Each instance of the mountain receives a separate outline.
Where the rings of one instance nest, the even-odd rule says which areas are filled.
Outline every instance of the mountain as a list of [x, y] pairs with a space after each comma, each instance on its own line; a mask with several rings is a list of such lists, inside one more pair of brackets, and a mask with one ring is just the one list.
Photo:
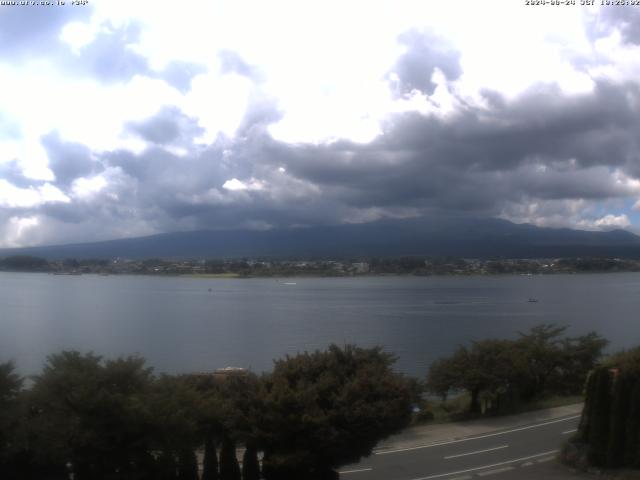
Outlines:
[[19, 255], [31, 255], [52, 259], [75, 258], [192, 258], [275, 257], [337, 258], [372, 256], [453, 256], [471, 258], [533, 258], [595, 256], [640, 258], [640, 237], [623, 230], [599, 232], [565, 229], [542, 228], [527, 224], [515, 224], [505, 220], [490, 218], [424, 218], [388, 220], [369, 223], [260, 231], [242, 230], [176, 232], [143, 237], [98, 242], [9, 249], [0, 249], [0, 256]]

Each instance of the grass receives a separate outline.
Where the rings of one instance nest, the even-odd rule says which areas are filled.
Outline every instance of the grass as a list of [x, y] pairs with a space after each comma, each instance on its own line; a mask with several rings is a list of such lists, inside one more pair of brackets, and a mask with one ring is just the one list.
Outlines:
[[427, 402], [424, 406], [424, 410], [433, 414], [423, 413], [416, 415], [415, 423], [448, 423], [485, 417], [505, 415], [558, 407], [581, 403], [585, 400], [582, 395], [570, 396], [551, 396], [520, 404], [516, 406], [497, 413], [491, 412], [484, 415], [469, 414], [468, 410], [470, 401], [470, 397], [468, 393], [463, 393], [443, 402]]
[[222, 273], [216, 274], [210, 273], [212, 274], [185, 274], [180, 276], [190, 278], [213, 279], [237, 278], [241, 278], [241, 275], [236, 273]]

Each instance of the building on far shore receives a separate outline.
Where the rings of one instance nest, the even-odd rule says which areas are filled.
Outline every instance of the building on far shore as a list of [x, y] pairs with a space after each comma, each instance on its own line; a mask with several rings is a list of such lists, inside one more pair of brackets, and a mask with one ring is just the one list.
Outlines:
[[223, 368], [218, 368], [211, 372], [194, 372], [188, 375], [193, 377], [206, 378], [212, 379], [217, 382], [221, 382], [232, 376], [245, 376], [249, 374], [249, 370], [241, 367], [225, 367]]

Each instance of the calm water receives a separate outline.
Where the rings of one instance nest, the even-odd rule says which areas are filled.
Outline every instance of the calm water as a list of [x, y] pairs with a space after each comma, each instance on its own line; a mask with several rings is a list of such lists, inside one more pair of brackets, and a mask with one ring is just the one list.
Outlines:
[[[305, 350], [322, 349], [332, 342], [370, 346], [379, 344], [398, 355], [397, 369], [422, 377], [433, 360], [452, 351], [459, 343], [490, 337], [512, 337], [538, 323], [549, 322], [570, 325], [570, 334], [577, 335], [594, 329], [610, 340], [614, 349], [640, 344], [640, 274], [614, 274], [535, 276], [390, 278], [206, 279], [117, 276], [55, 276], [43, 274], [0, 273], [0, 361], [14, 359], [22, 373], [38, 373], [47, 355], [65, 349], [91, 350], [106, 356], [141, 353], [158, 372], [182, 372], [207, 370], [224, 366], [250, 367], [255, 371], [270, 370], [273, 358]], [[539, 298], [539, 303], [528, 303], [530, 297]]]

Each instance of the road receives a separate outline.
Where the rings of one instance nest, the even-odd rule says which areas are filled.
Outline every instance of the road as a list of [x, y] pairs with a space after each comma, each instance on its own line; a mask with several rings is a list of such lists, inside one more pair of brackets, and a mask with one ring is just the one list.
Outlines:
[[513, 426], [456, 439], [379, 450], [361, 462], [341, 469], [340, 478], [344, 480], [459, 480], [496, 475], [511, 472], [511, 475], [500, 475], [500, 478], [520, 478], [519, 469], [525, 467], [537, 468], [542, 464], [553, 461], [562, 443], [576, 430], [580, 416], [575, 414], [524, 424], [517, 424]]

